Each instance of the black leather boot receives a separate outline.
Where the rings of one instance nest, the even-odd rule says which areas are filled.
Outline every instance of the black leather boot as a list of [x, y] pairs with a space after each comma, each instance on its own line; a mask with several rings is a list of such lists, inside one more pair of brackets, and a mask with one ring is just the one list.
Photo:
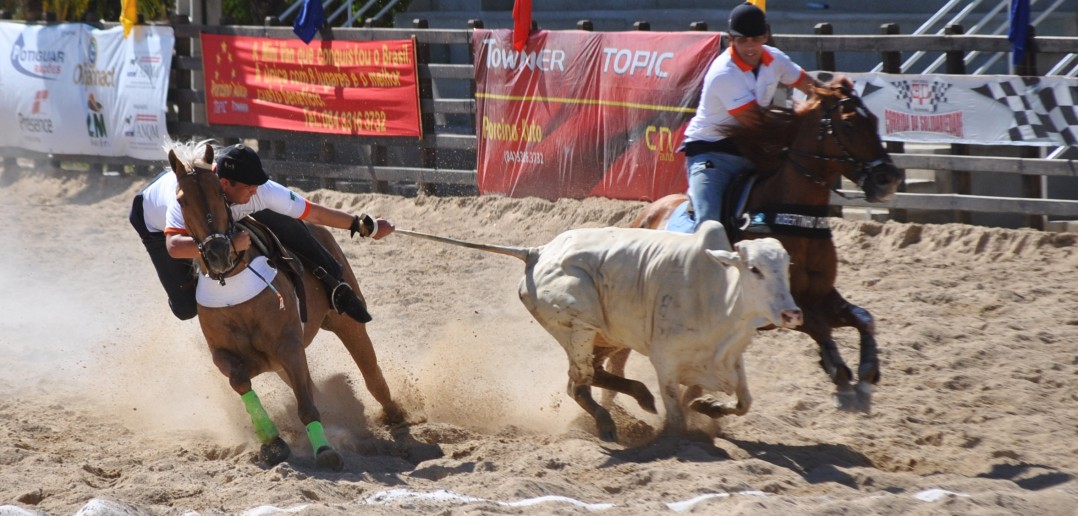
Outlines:
[[361, 323], [368, 323], [373, 319], [367, 310], [364, 303], [358, 297], [349, 285], [344, 282], [340, 282], [333, 290], [331, 294], [331, 302], [334, 309], [340, 314], [346, 314]]

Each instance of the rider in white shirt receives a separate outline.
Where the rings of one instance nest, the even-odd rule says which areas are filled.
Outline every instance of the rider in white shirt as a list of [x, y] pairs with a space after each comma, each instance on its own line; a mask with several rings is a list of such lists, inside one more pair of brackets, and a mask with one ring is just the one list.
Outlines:
[[728, 138], [730, 129], [739, 126], [757, 127], [763, 119], [764, 110], [771, 104], [780, 83], [796, 88], [811, 96], [817, 82], [780, 50], [764, 44], [769, 40], [770, 29], [764, 11], [748, 2], [731, 9], [728, 32], [729, 48], [714, 59], [705, 76], [696, 113], [687, 126], [680, 149], [685, 152], [689, 194], [695, 214], [695, 230], [705, 220], [721, 221], [723, 198], [727, 187], [737, 175], [754, 165], [742, 156], [733, 141]]
[[[363, 323], [372, 320], [365, 306], [348, 284], [342, 281], [343, 269], [328, 251], [316, 240], [302, 221], [349, 230], [353, 233], [379, 239], [393, 232], [395, 226], [387, 220], [366, 215], [353, 215], [314, 203], [268, 178], [255, 151], [241, 144], [228, 147], [217, 154], [213, 168], [219, 177], [224, 195], [236, 220], [250, 215], [271, 228], [280, 241], [314, 266], [313, 273], [326, 283], [333, 308]], [[169, 302], [175, 315], [182, 320], [194, 317], [197, 311], [191, 270], [192, 260], [198, 256], [197, 243], [188, 235], [176, 195], [176, 176], [169, 171], [160, 176], [137, 196], [131, 212], [131, 223], [141, 235], [169, 298]], [[241, 230], [233, 236], [233, 245], [240, 252], [250, 247], [250, 236]]]

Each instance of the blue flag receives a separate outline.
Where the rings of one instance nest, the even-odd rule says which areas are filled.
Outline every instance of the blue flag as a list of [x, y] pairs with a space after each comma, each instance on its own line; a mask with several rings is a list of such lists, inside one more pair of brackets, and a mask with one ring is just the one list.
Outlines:
[[1030, 17], [1030, 0], [1011, 0], [1010, 9], [1010, 25], [1007, 36], [1013, 47], [1012, 58], [1012, 64], [1016, 65], [1022, 60], [1026, 49], [1029, 31]]
[[294, 33], [308, 45], [315, 35], [325, 22], [325, 18], [323, 6], [321, 0], [303, 0], [303, 5], [293, 25]]

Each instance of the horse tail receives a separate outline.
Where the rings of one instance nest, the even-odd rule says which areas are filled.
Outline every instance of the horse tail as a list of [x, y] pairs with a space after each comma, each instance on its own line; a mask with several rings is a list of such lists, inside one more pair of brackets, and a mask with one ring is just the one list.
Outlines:
[[534, 253], [534, 248], [485, 244], [469, 242], [461, 240], [402, 229], [397, 229], [393, 232], [406, 235], [473, 249], [515, 257], [527, 263], [528, 259]]

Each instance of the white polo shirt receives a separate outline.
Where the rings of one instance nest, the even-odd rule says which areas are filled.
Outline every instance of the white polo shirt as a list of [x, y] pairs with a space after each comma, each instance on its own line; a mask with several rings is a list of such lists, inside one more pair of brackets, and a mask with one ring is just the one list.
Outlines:
[[801, 82], [807, 75], [803, 69], [777, 48], [764, 45], [761, 50], [761, 59], [758, 71], [754, 74], [752, 66], [743, 61], [731, 46], [713, 60], [704, 78], [700, 101], [695, 115], [690, 121], [685, 131], [685, 141], [707, 141], [714, 142], [727, 138], [727, 128], [741, 126], [733, 115], [748, 108], [755, 104], [765, 107], [772, 103], [779, 83], [792, 86]]
[[[308, 216], [310, 211], [310, 203], [304, 198], [280, 184], [273, 181], [268, 181], [258, 187], [255, 193], [246, 204], [234, 204], [230, 206], [234, 220], [239, 220], [252, 213], [266, 209], [294, 218], [302, 220]], [[179, 202], [174, 200], [167, 209], [165, 234], [176, 233], [186, 235], [188, 234]]]

